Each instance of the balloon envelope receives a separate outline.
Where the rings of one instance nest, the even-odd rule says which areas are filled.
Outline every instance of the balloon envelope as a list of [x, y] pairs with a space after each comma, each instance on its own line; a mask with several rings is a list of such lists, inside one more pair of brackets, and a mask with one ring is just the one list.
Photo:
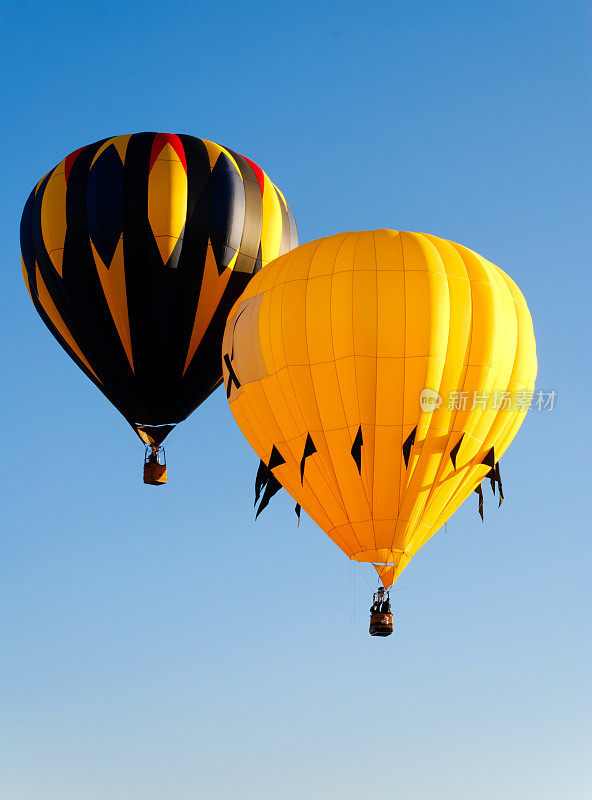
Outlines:
[[531, 318], [521, 291], [502, 270], [466, 247], [426, 234], [380, 230], [341, 234], [302, 245], [268, 265], [251, 282], [230, 313], [223, 342], [224, 371], [230, 408], [241, 430], [274, 477], [352, 560], [374, 563], [386, 587], [392, 583], [414, 555], [486, 476], [499, 476], [499, 461], [524, 420], [538, 367]]
[[186, 418], [221, 382], [220, 345], [227, 313], [254, 273], [270, 260], [297, 245], [296, 224], [282, 193], [255, 163], [224, 147], [192, 136], [157, 133], [140, 133], [105, 139], [71, 153], [36, 185], [26, 204], [21, 221], [21, 244], [24, 279], [36, 309], [59, 343], [147, 443], [160, 443], [175, 424]]

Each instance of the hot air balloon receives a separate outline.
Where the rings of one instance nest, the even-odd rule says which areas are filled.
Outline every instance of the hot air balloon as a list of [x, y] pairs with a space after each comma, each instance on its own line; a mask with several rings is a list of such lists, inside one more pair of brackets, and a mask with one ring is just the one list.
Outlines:
[[221, 383], [220, 346], [227, 314], [251, 278], [264, 264], [298, 244], [295, 220], [282, 194], [257, 164], [225, 147], [193, 136], [162, 133], [141, 133], [104, 139], [72, 152], [43, 178], [30, 193], [21, 220], [21, 248], [24, 279], [37, 312], [62, 347], [119, 411], [146, 444], [145, 483], [166, 483], [166, 472], [161, 445], [168, 433], [191, 413]]
[[418, 551], [487, 476], [503, 498], [499, 462], [524, 420], [537, 371], [533, 326], [527, 305], [518, 287], [501, 269], [466, 247], [427, 234], [381, 230], [344, 233], [308, 243], [273, 261], [252, 280], [229, 314], [222, 347], [227, 396], [234, 419], [261, 460], [255, 488], [262, 508], [281, 485], [312, 518], [351, 560], [373, 563], [387, 590]]

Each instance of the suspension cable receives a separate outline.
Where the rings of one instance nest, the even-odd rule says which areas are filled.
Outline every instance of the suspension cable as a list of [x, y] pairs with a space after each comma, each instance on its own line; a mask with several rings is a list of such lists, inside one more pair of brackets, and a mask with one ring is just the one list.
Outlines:
[[417, 578], [413, 580], [401, 587], [397, 588], [391, 588], [391, 592], [399, 592], [419, 582], [438, 567], [445, 560], [446, 560], [451, 553], [464, 537], [471, 527], [472, 522], [469, 523], [458, 537], [440, 559], [425, 572]]

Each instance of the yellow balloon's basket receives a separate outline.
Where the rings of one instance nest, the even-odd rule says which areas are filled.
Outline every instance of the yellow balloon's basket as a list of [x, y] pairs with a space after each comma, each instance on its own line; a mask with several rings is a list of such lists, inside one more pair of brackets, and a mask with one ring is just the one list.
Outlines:
[[148, 446], [146, 450], [143, 473], [143, 483], [155, 486], [163, 485], [167, 483], [167, 474], [166, 459], [163, 447], [158, 447]]
[[385, 637], [391, 635], [393, 632], [393, 613], [375, 613], [371, 615], [369, 631], [371, 636], [376, 636]]
[[393, 615], [391, 610], [389, 593], [381, 586], [373, 596], [373, 603], [370, 612], [370, 622], [369, 631], [371, 636], [385, 637], [393, 634]]

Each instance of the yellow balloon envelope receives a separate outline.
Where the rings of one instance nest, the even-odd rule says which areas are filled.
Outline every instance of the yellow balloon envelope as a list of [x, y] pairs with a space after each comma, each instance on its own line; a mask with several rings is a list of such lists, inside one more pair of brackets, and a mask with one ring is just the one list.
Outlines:
[[253, 278], [230, 313], [222, 345], [224, 377], [232, 415], [275, 481], [279, 483], [351, 559], [374, 564], [386, 588], [394, 582], [416, 552], [487, 477], [502, 490], [498, 462], [522, 424], [533, 392], [537, 363], [532, 322], [524, 297], [514, 282], [500, 269], [467, 247], [427, 234], [379, 230], [345, 233], [310, 242], [274, 260]]

